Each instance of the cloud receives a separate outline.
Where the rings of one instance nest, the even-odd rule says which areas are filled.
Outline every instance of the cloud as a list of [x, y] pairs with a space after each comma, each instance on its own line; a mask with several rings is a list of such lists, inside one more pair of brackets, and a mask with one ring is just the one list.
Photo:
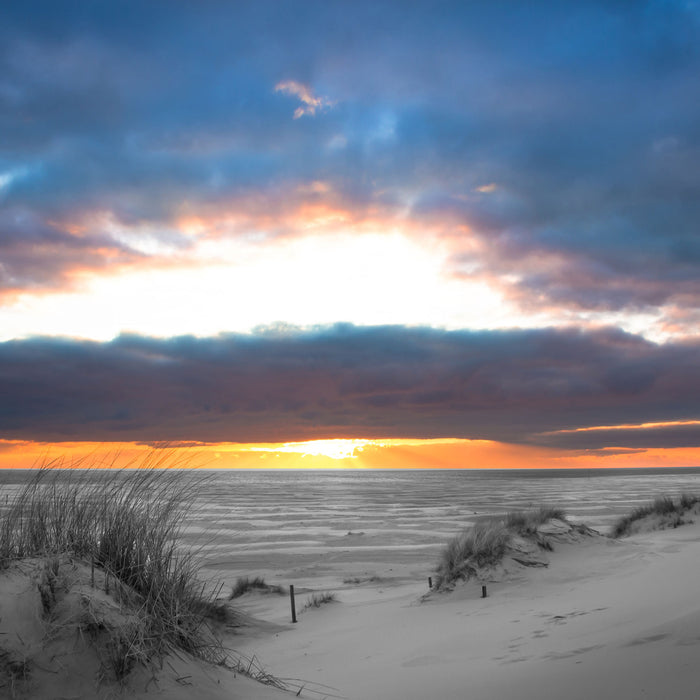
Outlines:
[[[637, 425], [601, 426], [555, 431], [540, 435], [535, 438], [538, 444], [569, 449], [605, 449], [607, 454], [619, 450], [696, 447], [700, 445], [700, 420], [686, 420], [684, 421], [671, 421], [659, 423], [644, 423]], [[600, 448], [601, 445], [615, 445], [615, 448]]]
[[43, 291], [59, 288], [71, 288], [75, 283], [74, 277], [83, 270], [95, 271], [135, 263], [141, 256], [108, 236], [99, 233], [94, 234], [79, 227], [43, 220], [31, 210], [10, 207], [0, 210], [0, 295], [26, 290]]
[[165, 340], [129, 335], [104, 343], [38, 338], [0, 343], [0, 435], [3, 439], [208, 442], [280, 442], [334, 438], [469, 438], [535, 445], [591, 448], [651, 445], [700, 444], [697, 426], [672, 428], [555, 433], [582, 427], [696, 419], [700, 376], [697, 363], [698, 343], [656, 344], [610, 329], [587, 332], [571, 330], [475, 332], [396, 327], [360, 327], [341, 325], [306, 331], [287, 329], [249, 335], [225, 335], [208, 338], [181, 337]]
[[[59, 11], [54, 3], [32, 0], [6, 9], [0, 29], [0, 173], [26, 173], [0, 185], [0, 215], [4, 227], [4, 287], [43, 290], [68, 283], [73, 269], [103, 271], [129, 254], [102, 224], [113, 220], [128, 228], [166, 231], [185, 214], [204, 218], [232, 203], [257, 201], [274, 213], [286, 207], [283, 197], [304, 183], [327, 182], [330, 197], [361, 208], [382, 203], [418, 230], [429, 220], [427, 239], [439, 228], [453, 250], [453, 275], [481, 273], [500, 285], [527, 311], [557, 307], [582, 318], [591, 313], [643, 311], [680, 324], [700, 306], [700, 250], [697, 233], [700, 204], [697, 74], [700, 69], [698, 9], [691, 3], [532, 2], [466, 3], [354, 3], [350, 9], [334, 2], [280, 3], [287, 9], [271, 12], [268, 3], [203, 4], [73, 3]], [[86, 246], [67, 237], [50, 245], [34, 245], [24, 225], [6, 224], [17, 212], [30, 212], [34, 228], [51, 228], [50, 222], [92, 221], [91, 236], [105, 245]], [[271, 218], [260, 215], [224, 235], [266, 235]], [[280, 94], [298, 100], [294, 121], [289, 119], [289, 104]]]
[[321, 110], [332, 106], [336, 103], [324, 97], [316, 97], [313, 93], [310, 87], [297, 82], [288, 80], [278, 83], [275, 87], [275, 91], [288, 95], [297, 97], [303, 104], [294, 111], [294, 120], [306, 115], [315, 116], [317, 110]]

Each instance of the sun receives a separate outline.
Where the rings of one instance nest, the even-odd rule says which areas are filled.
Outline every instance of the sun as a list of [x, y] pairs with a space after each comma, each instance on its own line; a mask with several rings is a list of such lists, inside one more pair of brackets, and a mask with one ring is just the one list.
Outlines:
[[204, 452], [211, 452], [217, 462], [216, 468], [232, 467], [237, 468], [248, 468], [253, 466], [267, 469], [288, 468], [346, 468], [363, 466], [361, 454], [367, 447], [384, 447], [386, 440], [333, 438], [304, 441], [293, 441], [281, 443], [218, 443], [204, 448]]
[[364, 447], [374, 442], [370, 440], [356, 439], [339, 439], [311, 440], [313, 441], [285, 443], [281, 446], [276, 448], [275, 452], [288, 452], [301, 454], [303, 456], [323, 456], [334, 460], [353, 459], [357, 459], [357, 453], [362, 451]]

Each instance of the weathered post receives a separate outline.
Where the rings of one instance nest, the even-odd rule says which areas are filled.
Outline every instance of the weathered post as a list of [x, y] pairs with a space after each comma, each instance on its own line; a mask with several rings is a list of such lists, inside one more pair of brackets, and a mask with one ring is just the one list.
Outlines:
[[289, 589], [290, 593], [290, 600], [292, 620], [293, 623], [297, 623], [295, 604], [294, 586], [290, 585]]
[[486, 598], [487, 596], [487, 587], [486, 585], [482, 585], [482, 598]]
[[429, 588], [432, 589], [432, 577], [429, 577], [428, 580]]

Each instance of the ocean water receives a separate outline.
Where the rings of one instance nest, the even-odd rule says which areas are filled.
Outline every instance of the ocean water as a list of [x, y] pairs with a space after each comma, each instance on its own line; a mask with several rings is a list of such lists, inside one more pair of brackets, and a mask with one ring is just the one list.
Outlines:
[[[616, 517], [659, 495], [675, 496], [682, 492], [700, 492], [700, 468], [647, 470], [326, 470], [241, 470], [197, 472], [205, 480], [193, 494], [186, 539], [199, 548], [205, 572], [228, 583], [241, 575], [264, 575], [268, 581], [305, 582], [355, 571], [360, 575], [424, 576], [431, 570], [441, 547], [452, 536], [479, 519], [541, 504], [563, 507], [571, 519], [606, 532]], [[15, 491], [30, 473], [13, 470], [0, 471], [0, 496]]]
[[199, 496], [197, 520], [192, 522], [193, 533], [202, 534], [213, 527], [216, 534], [203, 550], [208, 570], [239, 575], [260, 573], [288, 580], [315, 577], [354, 565], [358, 573], [384, 573], [408, 565], [416, 576], [429, 572], [446, 540], [482, 518], [541, 504], [562, 506], [570, 518], [606, 533], [614, 519], [658, 495], [675, 496], [685, 491], [700, 492], [700, 468], [667, 470], [431, 470], [251, 471], [215, 472]]

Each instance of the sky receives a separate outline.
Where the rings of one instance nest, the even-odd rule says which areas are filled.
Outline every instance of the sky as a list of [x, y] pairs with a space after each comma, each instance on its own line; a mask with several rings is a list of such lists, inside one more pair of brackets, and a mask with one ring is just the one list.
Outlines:
[[700, 464], [700, 1], [438, 2], [248, 1], [27, 2], [0, 8], [0, 467], [110, 459], [135, 459], [151, 450], [190, 455], [216, 467], [656, 467]]

